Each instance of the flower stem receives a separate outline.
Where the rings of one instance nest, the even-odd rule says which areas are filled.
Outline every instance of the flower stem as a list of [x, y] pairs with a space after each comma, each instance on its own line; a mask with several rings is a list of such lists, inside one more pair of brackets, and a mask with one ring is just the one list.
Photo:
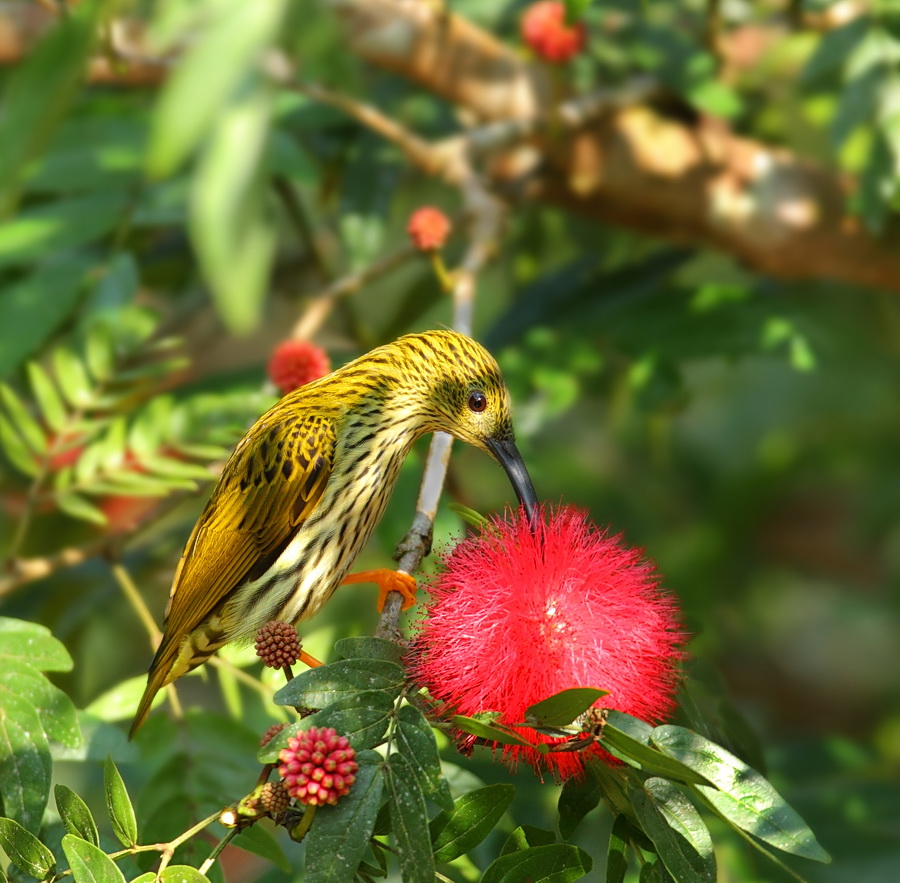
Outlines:
[[317, 806], [313, 805], [309, 805], [298, 823], [289, 833], [291, 838], [297, 842], [301, 842], [307, 834], [312, 823]]
[[219, 819], [221, 811], [217, 811], [201, 821], [183, 833], [173, 840], [166, 844], [161, 856], [160, 866], [157, 871], [157, 878], [168, 865], [178, 847], [208, 826]]
[[238, 832], [238, 828], [236, 827], [231, 829], [222, 837], [208, 857], [198, 869], [200, 873], [205, 875], [223, 850]]
[[446, 293], [450, 293], [454, 290], [455, 284], [453, 274], [448, 270], [440, 252], [436, 250], [432, 250], [430, 256], [432, 265], [442, 289]]

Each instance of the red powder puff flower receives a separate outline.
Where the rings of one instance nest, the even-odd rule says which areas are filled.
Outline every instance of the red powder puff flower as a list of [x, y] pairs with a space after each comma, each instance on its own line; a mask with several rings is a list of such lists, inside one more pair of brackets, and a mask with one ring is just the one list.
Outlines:
[[[432, 599], [422, 622], [412, 668], [418, 681], [449, 711], [471, 716], [480, 712], [500, 712], [499, 724], [520, 723], [528, 706], [570, 687], [594, 687], [609, 691], [596, 705], [621, 711], [652, 723], [661, 722], [673, 711], [678, 662], [684, 657], [677, 602], [660, 590], [652, 565], [587, 520], [586, 514], [568, 507], [553, 511], [535, 533], [521, 510], [511, 521], [496, 519], [477, 535], [465, 539], [444, 557], [444, 569], [432, 585]], [[540, 754], [536, 749], [504, 745], [504, 759], [514, 764], [523, 759], [546, 768], [561, 779], [582, 775], [586, 753], [612, 760], [598, 745], [581, 752]], [[523, 727], [516, 731], [530, 742], [556, 743], [562, 741]], [[463, 737], [463, 747], [473, 744], [475, 737]]]
[[355, 752], [346, 736], [339, 736], [333, 728], [310, 727], [307, 731], [300, 732], [288, 740], [288, 745], [279, 754], [279, 772], [290, 795], [302, 804], [312, 806], [335, 805], [339, 798], [347, 794], [355, 780], [358, 765], [355, 759]]
[[523, 40], [537, 56], [551, 63], [562, 64], [567, 62], [583, 49], [586, 39], [586, 32], [584, 23], [566, 24], [565, 4], [556, 0], [543, 0], [528, 7], [521, 20], [521, 29]]
[[319, 347], [307, 341], [287, 340], [277, 346], [268, 362], [268, 374], [273, 383], [281, 390], [282, 394], [286, 394], [327, 374], [330, 370], [330, 361], [326, 352]]
[[426, 206], [417, 210], [411, 215], [407, 227], [407, 231], [410, 236], [415, 247], [421, 251], [429, 252], [442, 248], [451, 231], [451, 225], [449, 220], [439, 209]]

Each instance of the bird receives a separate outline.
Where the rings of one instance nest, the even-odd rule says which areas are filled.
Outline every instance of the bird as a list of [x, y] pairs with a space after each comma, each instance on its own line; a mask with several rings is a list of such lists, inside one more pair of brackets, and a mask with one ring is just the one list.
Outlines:
[[346, 575], [382, 517], [404, 461], [414, 443], [426, 433], [442, 431], [489, 454], [505, 471], [532, 525], [539, 516], [538, 500], [529, 474], [515, 443], [509, 392], [495, 358], [476, 340], [452, 330], [432, 330], [403, 336], [284, 396], [254, 423], [231, 454], [185, 546], [173, 580], [164, 620], [163, 636], [148, 671], [147, 684], [133, 722], [130, 738], [143, 726], [158, 690], [200, 665], [228, 642], [252, 640], [259, 628], [272, 619], [296, 624], [315, 615], [343, 582], [373, 581], [381, 586], [381, 605], [391, 590], [401, 591], [406, 608], [414, 602], [415, 578], [389, 569]]

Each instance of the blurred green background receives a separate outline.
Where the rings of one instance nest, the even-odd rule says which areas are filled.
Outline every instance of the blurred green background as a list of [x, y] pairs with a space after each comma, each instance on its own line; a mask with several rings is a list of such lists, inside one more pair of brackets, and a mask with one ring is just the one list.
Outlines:
[[[757, 738], [773, 781], [810, 824], [835, 863], [800, 869], [808, 881], [886, 883], [900, 879], [900, 310], [896, 293], [757, 276], [726, 253], [672, 246], [525, 201], [513, 206], [494, 260], [478, 279], [474, 332], [498, 357], [512, 390], [520, 447], [543, 499], [579, 505], [656, 561], [668, 588], [681, 599], [708, 713], [728, 721], [740, 714]], [[0, 172], [6, 217], [0, 228], [0, 376], [54, 441], [30, 361], [69, 376], [88, 365], [58, 431], [85, 431], [103, 467], [74, 485], [54, 484], [55, 466], [40, 475], [41, 493], [4, 437], [0, 531], [8, 556], [29, 559], [114, 542], [154, 616], [161, 621], [173, 569], [209, 486], [205, 471], [275, 397], [264, 376], [269, 353], [327, 285], [404, 246], [406, 218], [423, 203], [457, 214], [460, 194], [413, 169], [396, 149], [340, 112], [270, 82], [255, 62], [276, 45], [298, 64], [301, 76], [366, 99], [428, 138], [458, 129], [452, 109], [414, 84], [364, 65], [347, 50], [325, 3], [274, 3], [268, 12], [216, 0], [125, 4], [116, 11], [147, 22], [155, 48], [182, 51], [186, 34], [203, 33], [164, 86], [83, 85], [80, 72], [99, 23], [111, 14], [102, 4], [83, 2], [20, 62], [0, 71]], [[593, 3], [586, 10], [593, 39], [571, 73], [579, 88], [620, 81], [636, 70], [661, 74], [681, 97], [746, 134], [862, 177], [852, 208], [872, 230], [890, 230], [898, 175], [892, 144], [900, 46], [890, 3], [864, 4], [836, 31], [806, 27], [798, 13], [827, 13], [830, 4], [725, 3], [723, 33], [750, 27], [772, 39], [743, 69], [727, 74], [705, 43], [710, 11], [703, 3]], [[98, 720], [123, 719], [135, 689], [119, 700], [106, 692], [143, 673], [151, 657], [147, 634], [101, 556], [3, 591], [0, 614], [45, 623], [73, 654], [75, 669], [55, 680]], [[452, 323], [452, 306], [423, 257], [413, 257], [339, 300], [315, 337], [336, 365], [398, 334]], [[104, 730], [118, 760], [150, 759], [125, 770], [135, 785], [167, 768], [173, 790], [146, 811], [162, 827], [184, 808], [175, 786], [192, 769], [200, 807], [242, 771], [228, 751], [244, 750], [272, 720], [260, 697], [210, 673], [187, 684], [185, 701], [241, 717], [233, 744], [203, 765], [192, 753], [154, 758], [153, 732], [134, 749]], [[511, 503], [506, 478], [483, 454], [456, 446], [435, 537], [442, 544], [465, 529], [446, 504], [453, 499], [485, 513]], [[340, 593], [303, 635], [311, 652], [326, 654], [336, 636], [371, 633], [377, 618], [352, 587]], [[410, 523], [425, 449], [418, 446], [363, 564], [385, 565]], [[723, 828], [714, 830], [723, 882], [788, 879]], [[129, 521], [100, 523], [94, 506], [123, 489], [152, 491], [166, 510], [133, 536]], [[552, 828], [558, 789], [521, 770], [515, 820]], [[512, 43], [523, 4], [468, 0], [451, 8]], [[577, 841], [596, 856], [592, 879], [602, 879], [605, 820], [593, 816]], [[56, 774], [96, 798], [100, 772], [62, 762]], [[507, 777], [487, 753], [461, 764], [488, 783]], [[148, 460], [146, 486], [129, 485], [128, 450]], [[285, 871], [236, 866], [233, 879], [285, 879]], [[466, 248], [462, 226], [445, 253], [451, 268]], [[91, 347], [113, 354], [106, 375], [91, 362]], [[179, 451], [195, 472], [158, 462]]]

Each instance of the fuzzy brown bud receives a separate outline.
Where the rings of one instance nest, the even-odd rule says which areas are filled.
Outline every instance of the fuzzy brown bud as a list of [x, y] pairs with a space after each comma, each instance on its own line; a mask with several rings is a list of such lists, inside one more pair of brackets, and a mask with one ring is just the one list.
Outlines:
[[274, 668], [281, 668], [295, 664], [300, 657], [301, 645], [296, 629], [292, 624], [279, 621], [270, 621], [258, 630], [255, 643], [256, 653], [266, 666]]

